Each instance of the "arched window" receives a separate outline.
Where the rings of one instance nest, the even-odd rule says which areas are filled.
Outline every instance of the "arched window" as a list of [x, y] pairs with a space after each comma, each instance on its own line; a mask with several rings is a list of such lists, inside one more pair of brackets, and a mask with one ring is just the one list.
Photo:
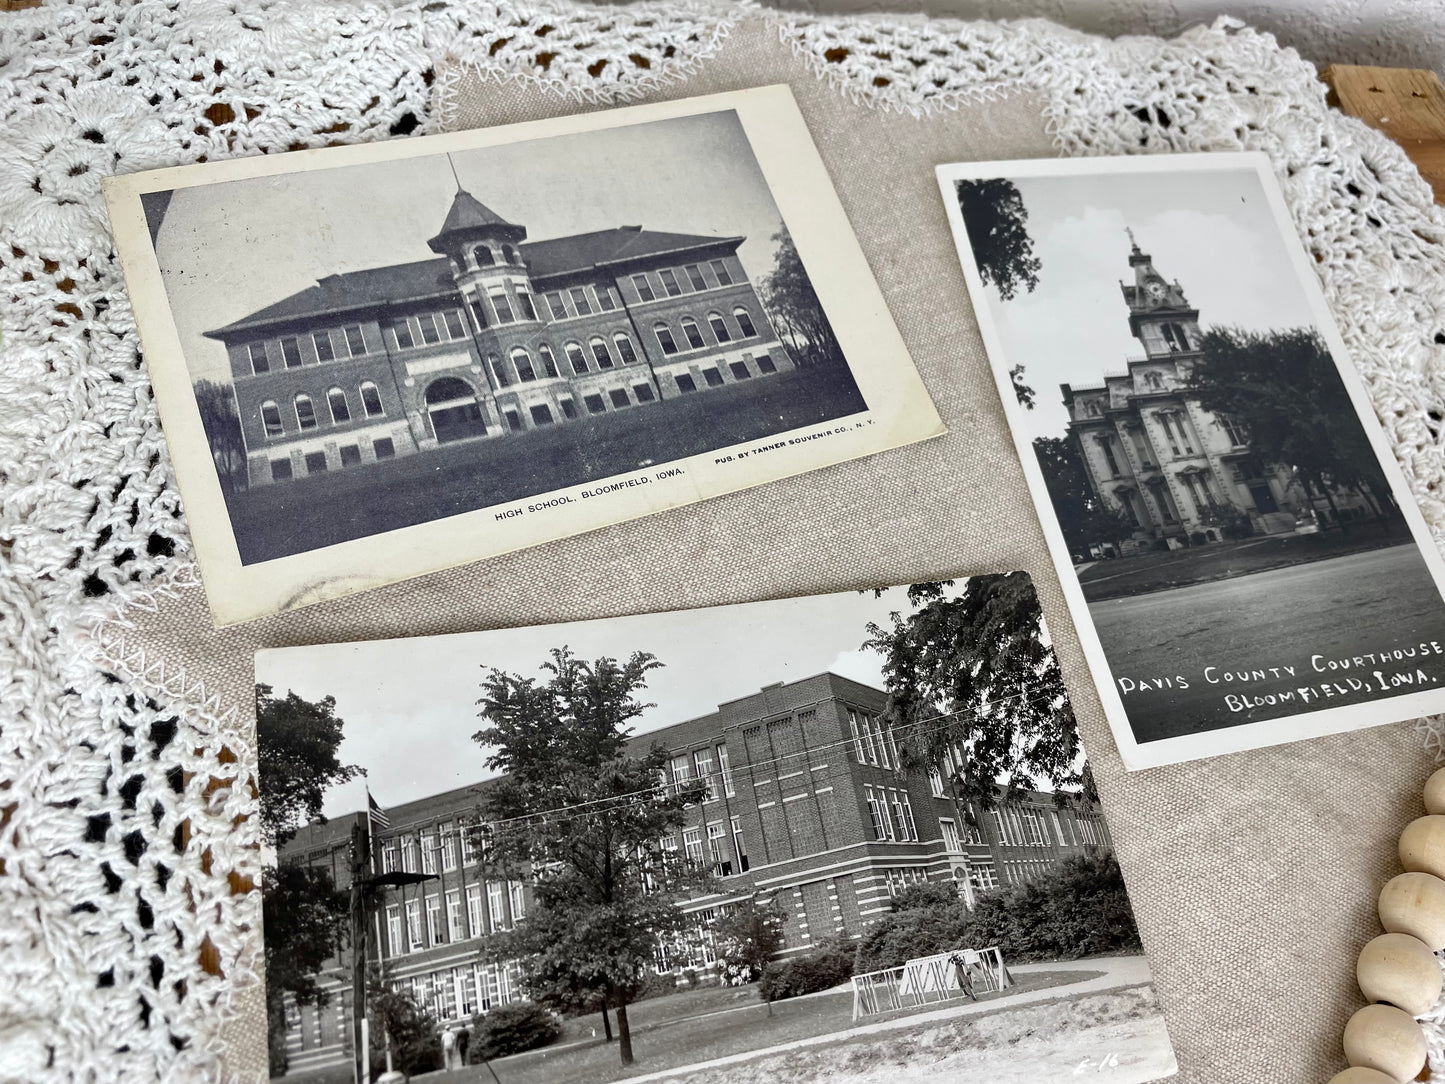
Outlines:
[[559, 374], [553, 352], [551, 348], [548, 344], [544, 343], [539, 345], [539, 354], [541, 358], [545, 374], [549, 378], [557, 378]]
[[482, 267], [493, 266], [495, 263], [495, 258], [490, 248], [486, 245], [478, 245], [472, 251], [474, 261], [477, 267]]
[[659, 321], [654, 327], [655, 334], [662, 350], [665, 355], [671, 355], [679, 352], [668, 325]]
[[695, 349], [703, 348], [705, 343], [695, 319], [685, 316], [681, 321], [682, 330], [691, 347]]
[[442, 377], [428, 386], [424, 396], [433, 431], [439, 443], [486, 434], [486, 426], [474, 389], [465, 381], [455, 377]]
[[599, 369], [608, 369], [613, 367], [614, 363], [605, 341], [600, 337], [594, 337], [588, 342]]
[[313, 403], [310, 397], [304, 393], [300, 393], [295, 396], [294, 405], [299, 427], [303, 430], [316, 429], [317, 421]]
[[378, 385], [371, 381], [363, 381], [359, 387], [360, 394], [366, 417], [378, 417], [384, 415], [384, 408], [379, 393]]
[[623, 333], [614, 334], [614, 341], [620, 358], [624, 365], [636, 364], [638, 359], [630, 337]]
[[588, 371], [588, 366], [581, 345], [576, 342], [570, 342], [565, 345], [564, 349], [569, 362], [574, 372], [579, 375]]
[[488, 355], [488, 364], [494, 376], [496, 385], [500, 388], [508, 387], [511, 382], [506, 368], [501, 358], [496, 355]]
[[734, 309], [733, 313], [744, 338], [757, 336], [757, 332], [751, 318], [750, 314], [746, 308], [739, 306]]
[[345, 393], [340, 387], [333, 387], [327, 391], [328, 406], [334, 423], [339, 425], [350, 421], [350, 411]]
[[520, 382], [530, 382], [536, 379], [531, 357], [524, 347], [516, 347], [510, 353], [510, 357]]
[[708, 319], [709, 323], [714, 335], [719, 343], [729, 342], [731, 338], [730, 333], [721, 314], [717, 313], [710, 313]]
[[283, 427], [278, 405], [275, 401], [267, 400], [261, 404], [260, 410], [266, 437], [278, 437], [283, 435]]
[[504, 244], [501, 249], [502, 258], [505, 263], [514, 264], [519, 262], [517, 251], [511, 244]]

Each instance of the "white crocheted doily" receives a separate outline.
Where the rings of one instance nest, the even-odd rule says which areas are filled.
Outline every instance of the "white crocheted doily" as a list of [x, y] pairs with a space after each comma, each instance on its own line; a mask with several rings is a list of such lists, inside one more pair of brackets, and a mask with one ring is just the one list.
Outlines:
[[[0, 15], [0, 625], [0, 1080], [177, 1079], [213, 1075], [219, 1022], [254, 950], [255, 897], [231, 891], [256, 872], [247, 750], [222, 750], [220, 707], [175, 681], [138, 696], [88, 652], [97, 623], [188, 572], [191, 552], [99, 192], [102, 176], [158, 166], [425, 132], [433, 66], [449, 57], [588, 101], [617, 101], [684, 76], [713, 52], [746, 7], [675, 2], [599, 9], [553, 1], [525, 7], [471, 0], [396, 4], [350, 0], [91, 0]], [[1072, 155], [1258, 148], [1273, 158], [1302, 237], [1409, 480], [1435, 533], [1445, 530], [1441, 433], [1445, 364], [1445, 220], [1402, 153], [1379, 135], [1327, 109], [1313, 69], [1266, 37], [1225, 21], [1171, 40], [1100, 40], [1040, 22], [996, 24], [769, 15], [780, 37], [840, 92], [881, 108], [918, 114], [1022, 84], [1043, 94], [1059, 150]]]

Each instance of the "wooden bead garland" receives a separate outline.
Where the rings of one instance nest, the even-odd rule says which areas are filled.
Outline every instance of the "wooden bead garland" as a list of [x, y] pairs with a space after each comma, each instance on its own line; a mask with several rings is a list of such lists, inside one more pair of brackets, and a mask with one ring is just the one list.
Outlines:
[[1435, 771], [1422, 789], [1427, 815], [1410, 822], [1400, 836], [1397, 852], [1406, 872], [1390, 880], [1381, 891], [1378, 910], [1385, 933], [1371, 940], [1360, 953], [1355, 972], [1367, 1004], [1352, 1016], [1344, 1029], [1343, 1046], [1350, 1067], [1333, 1077], [1330, 1084], [1398, 1084], [1415, 1079], [1425, 1065], [1427, 1053], [1425, 1035], [1414, 1017], [1433, 1009], [1442, 992], [1442, 973], [1435, 952], [1445, 949], [1445, 768]]

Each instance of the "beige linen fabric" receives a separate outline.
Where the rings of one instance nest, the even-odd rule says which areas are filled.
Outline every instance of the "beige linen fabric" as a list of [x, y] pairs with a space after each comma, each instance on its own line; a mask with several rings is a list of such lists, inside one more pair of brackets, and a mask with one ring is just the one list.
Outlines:
[[[1408, 723], [1130, 775], [1121, 768], [1031, 506], [965, 290], [932, 172], [938, 162], [1050, 155], [1040, 99], [1024, 92], [919, 119], [856, 104], [812, 75], [760, 15], [749, 15], [686, 81], [648, 98], [688, 96], [778, 82], [791, 84], [894, 317], [950, 431], [945, 437], [642, 520], [232, 629], [212, 630], [200, 588], [187, 584], [155, 597], [155, 611], [131, 610], [100, 634], [102, 653], [137, 683], [198, 685], [237, 713], [236, 749], [244, 751], [251, 722], [252, 652], [264, 647], [454, 632], [714, 604], [1019, 568], [1034, 574], [1099, 784], [1186, 1082], [1319, 1081], [1340, 1068], [1339, 1031], [1358, 1003], [1352, 960], [1377, 929], [1373, 905], [1379, 886], [1396, 868], [1393, 844], [1403, 824], [1418, 813], [1418, 788], [1429, 766], [1419, 738]], [[523, 80], [498, 81], [454, 71], [440, 81], [450, 98], [437, 106], [458, 127], [508, 123], [575, 111], [578, 104]], [[227, 1032], [227, 1069], [246, 1080], [265, 1077], [265, 1038], [260, 989], [253, 982], [237, 995], [242, 1014]], [[145, 671], [154, 660], [165, 660], [166, 678]]]

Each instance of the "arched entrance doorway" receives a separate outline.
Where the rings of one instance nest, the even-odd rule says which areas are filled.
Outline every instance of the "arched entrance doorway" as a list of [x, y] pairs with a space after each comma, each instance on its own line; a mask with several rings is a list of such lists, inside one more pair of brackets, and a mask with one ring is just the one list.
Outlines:
[[425, 399], [432, 427], [438, 442], [443, 443], [486, 434], [485, 418], [473, 388], [464, 380], [454, 377], [445, 377], [435, 381], [426, 389]]

